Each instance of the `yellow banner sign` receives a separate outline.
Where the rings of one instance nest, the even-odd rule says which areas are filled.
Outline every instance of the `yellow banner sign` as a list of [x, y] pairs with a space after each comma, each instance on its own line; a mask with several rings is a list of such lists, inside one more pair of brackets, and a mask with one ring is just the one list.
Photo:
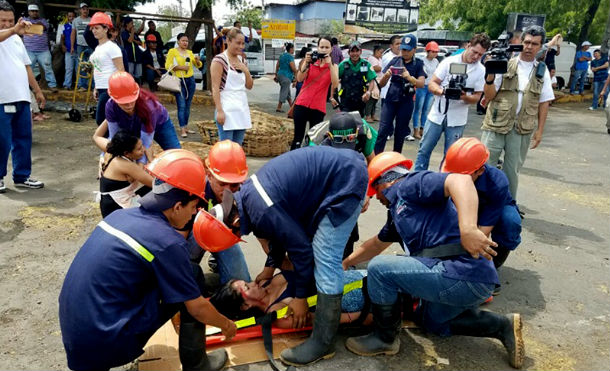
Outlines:
[[261, 37], [264, 39], [284, 39], [293, 40], [295, 37], [296, 24], [294, 20], [262, 20], [262, 33]]

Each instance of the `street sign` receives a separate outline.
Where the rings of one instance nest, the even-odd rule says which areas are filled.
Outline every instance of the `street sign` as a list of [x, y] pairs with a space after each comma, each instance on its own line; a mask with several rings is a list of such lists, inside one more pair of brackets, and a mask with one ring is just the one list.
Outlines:
[[419, 10], [419, 0], [346, 0], [345, 23], [344, 33], [361, 34], [373, 34], [377, 33], [388, 34], [398, 34], [410, 32], [417, 29]]
[[296, 24], [294, 20], [263, 20], [261, 30], [261, 37], [264, 39], [284, 39], [293, 40], [295, 37]]

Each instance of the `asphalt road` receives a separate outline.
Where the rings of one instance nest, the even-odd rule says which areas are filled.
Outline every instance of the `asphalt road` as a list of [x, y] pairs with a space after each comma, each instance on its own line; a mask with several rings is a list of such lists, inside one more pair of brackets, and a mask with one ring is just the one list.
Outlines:
[[[608, 370], [610, 347], [609, 217], [610, 208], [608, 165], [610, 135], [606, 134], [604, 113], [587, 111], [587, 103], [558, 105], [551, 107], [542, 146], [530, 152], [521, 175], [518, 202], [525, 215], [521, 246], [511, 254], [499, 273], [503, 287], [501, 294], [484, 308], [502, 313], [519, 312], [523, 315], [526, 352], [525, 370]], [[79, 124], [64, 121], [60, 114], [52, 113], [52, 119], [34, 126], [33, 175], [46, 182], [44, 190], [15, 191], [9, 176], [5, 178], [9, 191], [0, 196], [0, 293], [0, 369], [67, 369], [57, 318], [57, 299], [65, 273], [76, 252], [101, 217], [91, 194], [98, 186], [95, 176], [97, 152], [89, 139], [96, 125], [92, 120]], [[353, 355], [344, 348], [344, 335], [339, 336], [336, 344], [337, 356], [302, 369], [310, 370], [429, 370], [433, 369], [480, 370], [510, 369], [502, 345], [495, 340], [462, 337], [440, 338], [415, 329], [401, 331], [401, 350], [396, 356], [367, 358]], [[275, 109], [279, 86], [265, 76], [255, 81], [255, 88], [249, 94], [249, 103], [272, 113]], [[361, 239], [375, 236], [385, 221], [385, 208], [374, 199], [370, 208], [359, 220]], [[249, 235], [242, 246], [252, 275], [256, 276], [263, 265], [264, 254], [253, 237]], [[481, 115], [470, 114], [467, 136], [480, 136]], [[196, 107], [191, 116], [194, 120], [212, 118], [212, 109]], [[415, 160], [417, 142], [405, 143], [404, 155]], [[268, 160], [249, 157], [248, 162], [252, 173]], [[240, 370], [269, 370], [266, 362], [236, 368]], [[431, 159], [431, 168], [437, 168], [441, 158], [441, 146], [437, 147]], [[394, 244], [385, 253], [392, 254], [400, 250]], [[169, 107], [172, 118], [176, 117], [175, 107]]]

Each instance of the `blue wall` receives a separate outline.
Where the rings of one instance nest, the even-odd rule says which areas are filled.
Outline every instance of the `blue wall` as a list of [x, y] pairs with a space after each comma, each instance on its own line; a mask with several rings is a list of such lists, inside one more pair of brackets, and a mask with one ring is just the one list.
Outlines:
[[[276, 5], [268, 6], [266, 10], [266, 18], [271, 19], [296, 20], [325, 19], [335, 19], [339, 20], [343, 19], [343, 13], [345, 10], [345, 3], [335, 2], [326, 2], [318, 1], [305, 4], [291, 5]], [[303, 19], [299, 18], [301, 13], [303, 14]]]

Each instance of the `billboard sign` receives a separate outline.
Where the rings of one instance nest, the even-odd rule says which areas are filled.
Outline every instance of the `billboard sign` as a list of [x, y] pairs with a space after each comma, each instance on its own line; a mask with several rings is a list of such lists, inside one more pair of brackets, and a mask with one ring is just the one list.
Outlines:
[[345, 32], [355, 34], [398, 34], [410, 32], [417, 29], [419, 13], [419, 0], [346, 0], [345, 23]]
[[283, 39], [292, 40], [295, 38], [296, 24], [294, 20], [262, 20], [261, 35], [262, 39]]

